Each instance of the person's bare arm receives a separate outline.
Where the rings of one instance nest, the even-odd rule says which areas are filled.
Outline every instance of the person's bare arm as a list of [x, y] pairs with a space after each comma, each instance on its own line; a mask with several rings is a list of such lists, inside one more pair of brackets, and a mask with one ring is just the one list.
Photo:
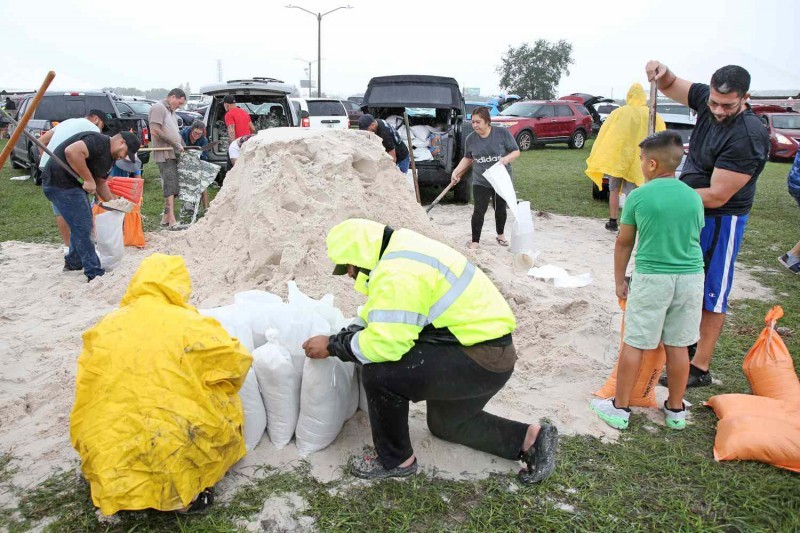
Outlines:
[[518, 158], [521, 154], [520, 150], [515, 150], [506, 155], [502, 158], [501, 158], [499, 162], [504, 165], [507, 165], [511, 163]]
[[664, 64], [656, 60], [651, 60], [646, 65], [646, 73], [649, 81], [656, 81], [659, 90], [666, 96], [685, 105], [689, 106], [689, 91], [693, 82], [679, 78]]
[[229, 141], [231, 141], [235, 139], [235, 124], [231, 124], [227, 126], [227, 132]]
[[249, 128], [251, 133], [253, 134], [258, 133], [254, 124], [251, 119], [251, 121], [249, 123]]
[[617, 297], [621, 299], [627, 299], [628, 293], [628, 286], [625, 280], [626, 271], [631, 257], [635, 242], [636, 230], [636, 226], [625, 224], [620, 224], [619, 228], [620, 230], [615, 243], [614, 260], [614, 274]]
[[395, 163], [397, 162], [396, 151], [396, 149], [392, 149], [392, 150], [387, 151], [387, 155], [388, 153], [392, 158]]
[[96, 180], [96, 194], [102, 201], [106, 202], [114, 199], [115, 195], [111, 192], [107, 184], [107, 178], [100, 178]]
[[96, 183], [85, 161], [89, 156], [88, 148], [84, 141], [77, 141], [69, 145], [65, 150], [66, 163], [83, 179], [82, 188], [88, 193], [93, 195], [96, 191]]
[[713, 209], [720, 207], [728, 202], [732, 196], [748, 183], [752, 176], [747, 174], [739, 173], [714, 167], [709, 186], [708, 188], [695, 189], [702, 199], [704, 207]]
[[451, 175], [451, 183], [456, 184], [458, 183], [465, 172], [471, 167], [473, 163], [473, 158], [463, 157], [457, 166], [453, 171]]
[[170, 136], [165, 130], [161, 124], [151, 123], [150, 128], [151, 134], [160, 141], [173, 147], [174, 153], [179, 153], [183, 152], [182, 144], [181, 141], [177, 141]]
[[[47, 147], [54, 134], [56, 128], [52, 128], [39, 137], [39, 141]], [[38, 147], [40, 158], [44, 153], [41, 147]]]

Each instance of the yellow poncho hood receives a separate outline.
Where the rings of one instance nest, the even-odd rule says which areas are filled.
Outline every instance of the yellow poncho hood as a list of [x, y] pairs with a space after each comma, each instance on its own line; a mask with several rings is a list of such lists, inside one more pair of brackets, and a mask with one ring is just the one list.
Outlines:
[[104, 514], [150, 508], [167, 511], [185, 507], [202, 490], [217, 483], [231, 466], [245, 455], [242, 406], [237, 394], [252, 363], [252, 357], [214, 319], [200, 315], [188, 302], [192, 286], [183, 258], [156, 254], [143, 261], [130, 283], [119, 309], [110, 313], [83, 335], [84, 348], [79, 357], [75, 401], [70, 420], [71, 443], [81, 457], [83, 473], [91, 485], [92, 499]]
[[[638, 144], [647, 136], [649, 113], [646, 94], [640, 83], [634, 83], [628, 91], [625, 105], [613, 111], [604, 122], [593, 145], [591, 153], [586, 162], [587, 166], [585, 173], [598, 187], [602, 187], [603, 175], [622, 178], [639, 186], [644, 182], [639, 159], [640, 151]], [[661, 118], [657, 116], [656, 131], [661, 131], [667, 128]]]

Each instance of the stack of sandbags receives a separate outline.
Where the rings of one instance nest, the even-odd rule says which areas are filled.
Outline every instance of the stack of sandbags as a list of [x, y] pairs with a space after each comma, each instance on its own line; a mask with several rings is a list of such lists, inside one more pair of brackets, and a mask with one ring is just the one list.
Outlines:
[[717, 461], [730, 460], [755, 460], [800, 473], [800, 385], [791, 356], [775, 328], [777, 320], [784, 315], [781, 306], [775, 306], [767, 314], [765, 320], [766, 326], [744, 359], [743, 370], [749, 381], [754, 395], [734, 394], [716, 395], [705, 404], [712, 407], [719, 419], [714, 447], [714, 456]]
[[305, 455], [325, 448], [337, 437], [345, 421], [353, 416], [358, 405], [359, 389], [354, 363], [345, 363], [336, 358], [313, 360], [306, 357], [302, 345], [309, 338], [320, 335], [328, 336], [347, 326], [349, 322], [334, 305], [330, 294], [317, 301], [302, 293], [293, 281], [289, 283], [289, 303], [284, 303], [279, 296], [262, 291], [247, 291], [234, 295], [234, 304], [200, 311], [215, 318], [253, 354], [253, 368], [240, 392], [245, 414], [245, 439], [248, 452], [256, 446], [266, 430], [273, 444], [278, 448], [286, 446], [294, 435], [300, 454]]

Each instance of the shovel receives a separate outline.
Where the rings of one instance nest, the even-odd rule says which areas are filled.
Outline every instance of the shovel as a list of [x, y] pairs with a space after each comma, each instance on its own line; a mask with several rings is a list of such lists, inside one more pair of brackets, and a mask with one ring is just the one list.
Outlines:
[[435, 207], [446, 194], [454, 185], [452, 181], [445, 188], [434, 200], [426, 209], [426, 213], [429, 213], [433, 207]]

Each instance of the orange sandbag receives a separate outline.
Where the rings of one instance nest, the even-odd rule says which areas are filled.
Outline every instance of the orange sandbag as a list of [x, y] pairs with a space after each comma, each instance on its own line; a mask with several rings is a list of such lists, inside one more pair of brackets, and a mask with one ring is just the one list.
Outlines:
[[744, 359], [742, 368], [749, 382], [754, 394], [788, 402], [794, 405], [800, 405], [800, 381], [795, 370], [793, 361], [786, 346], [775, 329], [776, 322], [784, 315], [781, 306], [774, 306], [767, 314], [765, 320], [767, 326], [763, 329], [756, 342], [747, 354]]
[[[658, 348], [644, 351], [642, 359], [636, 378], [633, 390], [630, 397], [630, 406], [641, 407], [658, 407], [655, 395], [655, 387], [666, 362], [666, 354], [663, 344], [659, 344]], [[618, 361], [610, 376], [602, 387], [594, 393], [597, 397], [610, 398], [616, 394], [617, 371]], [[625, 311], [625, 300], [620, 300], [619, 305]], [[623, 319], [621, 337], [624, 338], [624, 317]], [[622, 348], [622, 340], [620, 346], [620, 353]]]
[[755, 460], [800, 473], [800, 421], [796, 413], [775, 411], [758, 415], [743, 415], [725, 418], [718, 423], [714, 449], [714, 457], [716, 461], [733, 460]]
[[110, 191], [114, 194], [122, 197], [134, 203], [138, 203], [142, 197], [143, 192], [144, 180], [141, 178], [119, 177], [108, 178], [107, 185]]
[[747, 394], [723, 394], [713, 396], [704, 404], [713, 409], [717, 417], [721, 420], [732, 418], [739, 416], [768, 416], [772, 412], [795, 414], [800, 421], [800, 406], [796, 406], [784, 401], [766, 397]]
[[145, 247], [145, 240], [140, 210], [142, 202], [140, 201], [133, 209], [133, 210], [125, 215], [123, 223], [123, 230], [124, 246], [133, 246], [141, 248]]

